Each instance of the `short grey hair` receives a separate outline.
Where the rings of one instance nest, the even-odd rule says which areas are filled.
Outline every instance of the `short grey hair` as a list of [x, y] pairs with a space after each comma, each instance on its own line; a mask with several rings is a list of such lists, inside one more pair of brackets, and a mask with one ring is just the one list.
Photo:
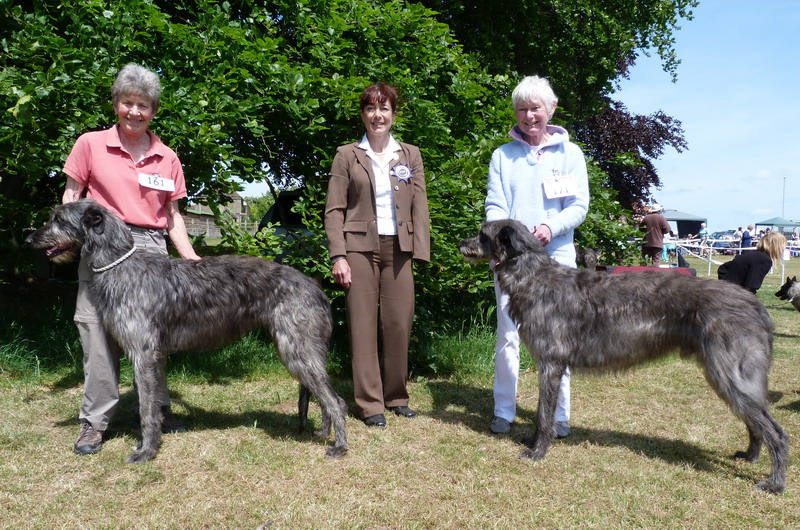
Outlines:
[[115, 108], [119, 101], [123, 96], [135, 94], [148, 99], [153, 107], [153, 112], [157, 111], [160, 103], [161, 87], [160, 81], [158, 75], [152, 71], [140, 65], [131, 63], [125, 66], [120, 70], [112, 87], [112, 102]]
[[539, 101], [544, 104], [550, 116], [552, 116], [558, 103], [558, 99], [547, 79], [539, 76], [527, 76], [519, 83], [512, 93], [512, 102], [515, 112], [519, 105], [535, 101]]

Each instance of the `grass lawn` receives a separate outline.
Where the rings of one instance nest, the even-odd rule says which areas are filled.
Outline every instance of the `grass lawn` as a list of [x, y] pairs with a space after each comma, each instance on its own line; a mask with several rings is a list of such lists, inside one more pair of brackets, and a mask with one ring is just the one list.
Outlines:
[[[537, 373], [529, 367], [520, 378], [518, 418], [510, 435], [494, 436], [487, 431], [492, 412], [491, 331], [442, 341], [442, 356], [479, 352], [474, 368], [447, 378], [418, 379], [410, 384], [411, 404], [421, 415], [413, 421], [390, 416], [387, 430], [369, 429], [353, 416], [348, 417], [349, 455], [334, 462], [323, 457], [327, 443], [296, 431], [296, 384], [271, 361], [265, 370], [238, 369], [225, 359], [204, 369], [183, 369], [177, 361], [169, 374], [174, 410], [189, 425], [188, 433], [164, 436], [160, 454], [150, 463], [134, 466], [123, 463], [137, 440], [130, 428], [131, 380], [125, 377], [123, 402], [101, 454], [81, 457], [71, 454], [82, 390], [74, 368], [48, 369], [36, 378], [0, 370], [0, 528], [572, 528], [800, 528], [798, 458], [792, 450], [786, 493], [776, 497], [751, 490], [754, 483], [768, 476], [770, 461], [766, 452], [755, 465], [733, 460], [729, 456], [747, 446], [746, 430], [709, 388], [695, 364], [674, 357], [611, 378], [573, 375], [572, 437], [554, 443], [544, 461], [533, 463], [519, 460], [519, 438], [531, 435], [536, 411]], [[800, 431], [800, 313], [772, 295], [782, 283], [778, 273], [769, 276], [759, 294], [775, 321], [775, 358], [770, 381], [771, 412], [793, 439]], [[334, 382], [339, 392], [352, 404], [352, 386], [341, 377]], [[80, 347], [55, 343], [47, 347], [75, 350], [65, 356], [79, 364]], [[19, 321], [26, 322], [36, 302], [19, 307]], [[800, 259], [788, 262], [786, 274], [800, 274]], [[319, 409], [313, 405], [311, 422], [319, 426]], [[692, 260], [702, 277], [707, 269]], [[13, 340], [25, 344], [24, 333]]]

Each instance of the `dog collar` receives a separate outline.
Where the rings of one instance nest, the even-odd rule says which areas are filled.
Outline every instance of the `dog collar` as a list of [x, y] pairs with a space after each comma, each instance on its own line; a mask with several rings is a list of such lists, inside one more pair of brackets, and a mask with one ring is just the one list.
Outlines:
[[93, 273], [97, 273], [104, 272], [118, 265], [131, 256], [132, 256], [136, 249], [135, 245], [125, 254], [113, 262], [103, 267], [97, 268], [92, 268]]

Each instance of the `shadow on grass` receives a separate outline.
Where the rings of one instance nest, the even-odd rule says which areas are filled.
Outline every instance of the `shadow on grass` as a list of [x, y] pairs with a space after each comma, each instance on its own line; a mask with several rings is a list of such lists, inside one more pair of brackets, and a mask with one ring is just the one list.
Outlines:
[[799, 411], [800, 413], [800, 400], [799, 400], [783, 405], [779, 406], [780, 409], [798, 413]]
[[493, 397], [491, 389], [480, 388], [448, 380], [434, 380], [426, 382], [426, 386], [432, 398], [432, 411], [428, 414], [433, 418], [446, 423], [455, 424], [462, 424], [478, 432], [488, 432], [488, 426], [492, 418], [493, 410]]
[[[333, 440], [333, 430], [327, 439], [319, 438], [312, 434], [319, 428], [321, 419], [312, 417], [319, 411], [318, 402], [313, 397], [309, 409], [309, 419], [305, 430], [301, 431], [299, 427], [299, 415], [297, 411], [283, 412], [274, 410], [275, 406], [258, 410], [246, 410], [234, 413], [222, 412], [197, 406], [184, 399], [180, 392], [170, 390], [171, 404], [178, 405], [187, 412], [177, 415], [189, 431], [222, 430], [240, 427], [253, 427], [259, 429], [272, 438], [290, 438], [306, 441], [316, 440], [322, 445], [330, 445]], [[105, 435], [106, 440], [129, 435], [140, 438], [140, 431], [138, 425], [138, 402], [132, 389], [121, 394], [115, 415]], [[77, 409], [75, 414], [57, 421], [55, 425], [61, 427], [76, 425], [76, 437], [78, 432]], [[347, 397], [346, 388], [352, 390], [352, 384], [345, 381], [333, 381], [334, 388], [340, 396]], [[227, 383], [215, 383], [223, 386]]]
[[[699, 471], [717, 474], [721, 469], [742, 479], [761, 480], [759, 475], [738, 469], [732, 456], [737, 450], [745, 450], [748, 442], [744, 425], [742, 425], [742, 447], [707, 450], [686, 441], [624, 432], [577, 427], [573, 425], [571, 437], [554, 441], [554, 444], [580, 445], [586, 443], [603, 447], [623, 447], [648, 458], [661, 460], [671, 465], [688, 466]], [[488, 427], [493, 415], [493, 398], [491, 388], [481, 388], [449, 381], [430, 381], [428, 387], [434, 403], [430, 416], [441, 421], [454, 424], [462, 424], [479, 433], [492, 437], [498, 436], [490, 433]], [[523, 440], [530, 439], [535, 431], [537, 410], [517, 407], [517, 419], [510, 435], [498, 435], [512, 437], [522, 446]], [[800, 408], [800, 402], [795, 402], [792, 406]], [[761, 458], [770, 458], [767, 454]]]

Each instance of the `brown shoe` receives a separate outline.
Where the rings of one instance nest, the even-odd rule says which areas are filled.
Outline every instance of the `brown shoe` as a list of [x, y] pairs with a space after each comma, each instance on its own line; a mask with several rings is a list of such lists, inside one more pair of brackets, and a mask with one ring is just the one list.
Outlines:
[[85, 421], [81, 426], [81, 430], [78, 438], [75, 442], [73, 448], [74, 453], [79, 455], [90, 454], [95, 454], [101, 451], [103, 441], [102, 439], [103, 431], [95, 430], [91, 424]]

